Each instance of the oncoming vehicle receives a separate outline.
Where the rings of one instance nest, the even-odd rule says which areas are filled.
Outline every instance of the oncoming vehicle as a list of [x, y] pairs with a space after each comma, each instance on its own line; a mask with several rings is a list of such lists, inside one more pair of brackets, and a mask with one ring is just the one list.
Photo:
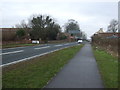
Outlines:
[[41, 43], [37, 40], [32, 40], [32, 43], [34, 44], [38, 44]]
[[76, 42], [81, 43], [82, 43], [82, 40], [79, 40]]

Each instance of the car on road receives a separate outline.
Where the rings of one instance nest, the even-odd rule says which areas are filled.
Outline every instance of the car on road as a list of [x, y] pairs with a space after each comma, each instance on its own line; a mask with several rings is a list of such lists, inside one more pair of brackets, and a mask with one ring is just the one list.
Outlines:
[[79, 40], [76, 42], [81, 43], [82, 43], [82, 40]]
[[37, 40], [32, 40], [32, 43], [34, 44], [38, 44], [41, 43]]

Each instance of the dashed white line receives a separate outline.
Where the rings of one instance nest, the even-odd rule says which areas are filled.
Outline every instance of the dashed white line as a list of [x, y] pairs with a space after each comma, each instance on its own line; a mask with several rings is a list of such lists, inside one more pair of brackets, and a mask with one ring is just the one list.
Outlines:
[[62, 46], [64, 45], [55, 45], [55, 47]]
[[[50, 51], [45, 53], [39, 54], [41, 55], [36, 55], [31, 57], [25, 58], [17, 61], [13, 61], [13, 62], [1, 65], [0, 64], [0, 68], [1, 66], [5, 66], [13, 64], [24, 61], [32, 59], [36, 57], [37, 57], [51, 53], [57, 51], [61, 49], [55, 49], [57, 50]], [[64, 48], [60, 48], [62, 49]]]
[[15, 51], [11, 52], [1, 53], [0, 55], [10, 54], [22, 52], [25, 50], [18, 50], [20, 51]]
[[49, 48], [51, 46], [46, 46], [46, 47], [34, 48], [35, 49], [40, 49]]
[[14, 48], [6, 48], [1, 50], [4, 50], [15, 49], [19, 49], [24, 48], [26, 47], [18, 47]]
[[67, 44], [63, 44], [66, 45], [70, 45], [68, 42]]
[[[0, 65], [0, 67], [7, 66], [7, 65], [16, 64], [16, 63], [28, 60], [32, 59], [36, 57], [42, 56], [53, 52], [66, 48], [67, 48], [69, 47], [64, 47], [59, 49], [58, 49], [44, 53], [40, 54], [41, 55], [37, 55], [30, 57], [26, 58], [16, 61], [15, 61], [5, 64]], [[71, 47], [73, 46], [68, 46]]]
[[[36, 57], [42, 56], [62, 49], [61, 49], [68, 48], [68, 47], [72, 47], [72, 46], [67, 46], [67, 47], [64, 47], [59, 49], [56, 49], [57, 50], [49, 51], [50, 52], [42, 53], [43, 54], [35, 55], [36, 56], [28, 57], [28, 58], [21, 59], [22, 60], [14, 61], [6, 64], [2, 64], [2, 65], [0, 65], [0, 67], [7, 66], [8, 65], [15, 64], [23, 61], [29, 60], [35, 58]], [[20, 51], [15, 51], [14, 53], [16, 52], [17, 53], [17, 52], [23, 52], [23, 50], [20, 50]], [[59, 45], [59, 46], [63, 46], [63, 45]], [[12, 51], [11, 53], [13, 53]], [[58, 45], [57, 45], [58, 46]], [[74, 46], [74, 45], [73, 45]], [[50, 46], [49, 47], [50, 47]], [[9, 52], [10, 53], [10, 52]]]

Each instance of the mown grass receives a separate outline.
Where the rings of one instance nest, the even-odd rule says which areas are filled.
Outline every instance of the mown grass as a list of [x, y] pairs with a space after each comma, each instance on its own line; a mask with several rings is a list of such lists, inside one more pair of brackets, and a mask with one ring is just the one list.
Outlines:
[[96, 60], [98, 64], [99, 69], [103, 80], [104, 86], [107, 88], [118, 88], [118, 58], [116, 57], [114, 57], [109, 54], [105, 51], [98, 49], [93, 48], [94, 53]]
[[3, 88], [43, 88], [52, 77], [58, 72], [59, 72], [60, 68], [64, 66], [72, 57], [73, 59], [73, 57], [80, 49], [84, 45], [77, 45], [79, 46], [75, 46], [61, 50], [57, 51], [53, 53], [48, 54], [44, 56], [39, 57], [34, 59], [23, 62], [18, 63], [18, 64], [11, 65], [3, 68], [3, 75], [2, 79], [3, 83]]

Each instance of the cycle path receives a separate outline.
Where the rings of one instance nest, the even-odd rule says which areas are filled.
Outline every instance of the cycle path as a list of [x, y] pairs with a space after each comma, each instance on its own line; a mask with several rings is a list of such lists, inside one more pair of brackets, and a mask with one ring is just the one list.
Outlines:
[[92, 49], [90, 44], [85, 44], [83, 48], [68, 62], [69, 63], [65, 65], [59, 73], [57, 73], [57, 75], [47, 84], [45, 88], [104, 88], [98, 68], [96, 61], [93, 54]]

